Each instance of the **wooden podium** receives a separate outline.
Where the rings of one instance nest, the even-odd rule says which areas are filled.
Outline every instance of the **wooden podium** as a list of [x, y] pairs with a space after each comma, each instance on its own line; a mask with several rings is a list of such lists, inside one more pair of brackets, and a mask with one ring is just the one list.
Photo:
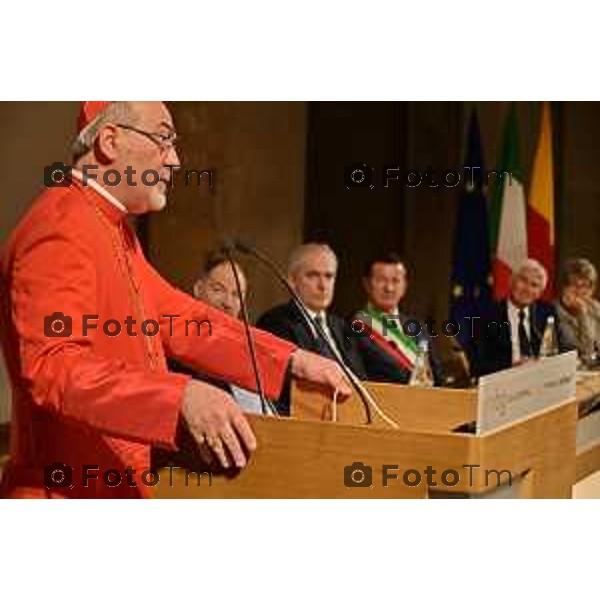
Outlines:
[[240, 472], [205, 475], [186, 474], [183, 467], [199, 472], [205, 471], [193, 456], [182, 457], [175, 468], [160, 470], [160, 483], [153, 489], [156, 498], [383, 498], [490, 497], [569, 498], [576, 479], [576, 454], [577, 402], [576, 398], [480, 437], [467, 431], [476, 418], [477, 390], [424, 389], [398, 385], [370, 383], [366, 385], [382, 410], [400, 426], [394, 429], [374, 414], [370, 424], [366, 424], [366, 412], [359, 398], [354, 396], [337, 406], [336, 422], [332, 422], [331, 400], [313, 387], [295, 387], [292, 391], [292, 418], [249, 416], [259, 446], [245, 469]]

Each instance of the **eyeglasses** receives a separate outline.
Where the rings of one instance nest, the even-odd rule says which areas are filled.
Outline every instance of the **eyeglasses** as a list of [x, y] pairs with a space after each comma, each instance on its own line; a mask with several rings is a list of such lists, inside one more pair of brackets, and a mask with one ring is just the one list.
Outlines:
[[156, 144], [160, 149], [161, 153], [166, 154], [169, 150], [173, 149], [177, 150], [177, 144], [179, 140], [176, 133], [165, 134], [157, 132], [150, 132], [125, 124], [116, 124], [116, 126], [122, 129], [135, 132], [147, 138]]

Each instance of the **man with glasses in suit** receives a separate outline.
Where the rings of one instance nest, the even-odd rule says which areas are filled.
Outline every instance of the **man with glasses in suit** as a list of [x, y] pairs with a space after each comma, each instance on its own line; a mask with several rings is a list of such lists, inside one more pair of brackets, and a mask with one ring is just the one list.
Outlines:
[[[149, 468], [151, 446], [175, 449], [177, 429], [181, 422], [223, 468], [243, 468], [256, 446], [255, 436], [241, 410], [225, 390], [167, 370], [166, 357], [174, 358], [198, 371], [251, 390], [256, 386], [250, 361], [238, 359], [246, 347], [245, 329], [238, 320], [172, 287], [146, 259], [127, 217], [164, 209], [174, 165], [179, 165], [173, 117], [162, 102], [83, 102], [81, 106], [72, 172], [60, 173], [56, 163], [49, 168], [48, 188], [38, 197], [11, 236], [0, 261], [0, 335], [13, 389], [10, 460], [0, 494], [17, 497], [141, 497], [150, 495], [144, 484], [104, 486], [101, 477], [83, 478], [84, 466], [93, 464], [102, 472], [129, 469], [138, 476]], [[289, 375], [319, 383], [348, 397], [350, 388], [339, 365], [258, 330], [254, 334], [258, 365], [267, 397], [277, 398]], [[195, 332], [189, 323], [211, 323], [210, 335]], [[103, 325], [111, 322], [128, 326], [117, 335], [109, 333]], [[143, 182], [144, 172], [156, 172], [157, 181]], [[84, 181], [86, 171], [98, 176]], [[119, 184], [109, 184], [121, 174]], [[143, 323], [153, 324], [144, 331]]]

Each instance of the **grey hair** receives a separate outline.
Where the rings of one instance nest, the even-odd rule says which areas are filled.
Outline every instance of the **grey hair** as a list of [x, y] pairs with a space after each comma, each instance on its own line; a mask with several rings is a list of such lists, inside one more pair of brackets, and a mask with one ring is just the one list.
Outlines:
[[576, 258], [574, 259], [570, 259], [566, 264], [563, 273], [563, 285], [568, 285], [573, 278], [582, 278], [586, 280], [594, 287], [596, 285], [598, 277], [596, 268], [590, 261], [584, 258]]
[[548, 276], [547, 272], [545, 268], [540, 262], [536, 260], [531, 258], [527, 258], [519, 264], [517, 269], [513, 271], [513, 280], [520, 274], [525, 271], [534, 272], [540, 276], [542, 280], [542, 289], [545, 289], [548, 282]]
[[92, 148], [100, 129], [108, 123], [113, 123], [124, 122], [132, 125], [136, 119], [136, 114], [131, 102], [123, 101], [116, 101], [111, 103], [92, 120], [78, 135], [71, 147], [73, 157], [75, 162]]
[[330, 253], [334, 259], [336, 264], [336, 270], [338, 261], [335, 253], [328, 244], [314, 243], [307, 243], [299, 246], [292, 251], [288, 261], [287, 272], [288, 276], [292, 276], [304, 261], [307, 254], [316, 251], [322, 251]]

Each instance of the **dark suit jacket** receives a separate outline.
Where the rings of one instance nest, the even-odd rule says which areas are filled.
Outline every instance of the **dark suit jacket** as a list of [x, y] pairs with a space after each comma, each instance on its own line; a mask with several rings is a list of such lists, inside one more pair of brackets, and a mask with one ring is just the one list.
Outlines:
[[[391, 355], [383, 350], [373, 341], [366, 334], [357, 338], [358, 348], [364, 363], [368, 379], [373, 381], [405, 384], [409, 382], [411, 372], [401, 367]], [[430, 363], [435, 386], [441, 386], [443, 381], [443, 372], [440, 359], [434, 344], [423, 326], [415, 340], [418, 344], [420, 340], [426, 340], [428, 344]], [[400, 318], [402, 323], [415, 318], [411, 316], [401, 314]]]
[[[480, 333], [478, 359], [476, 371], [479, 376], [503, 370], [512, 366], [512, 335], [518, 336], [518, 332], [511, 332], [508, 315], [508, 304], [506, 299], [495, 304], [492, 312], [486, 322], [486, 326], [482, 328]], [[538, 356], [542, 338], [548, 317], [552, 315], [555, 321], [555, 330], [559, 352], [565, 352], [574, 349], [574, 345], [561, 326], [555, 310], [553, 306], [544, 302], [534, 302], [530, 307], [530, 339], [533, 355]], [[495, 326], [492, 321], [503, 324], [502, 326]]]
[[[330, 358], [330, 356], [321, 339], [315, 337], [311, 329], [294, 300], [278, 306], [268, 311], [259, 318], [257, 322], [258, 327], [294, 343], [303, 349], [311, 351]], [[327, 311], [326, 315], [327, 325], [346, 364], [359, 378], [364, 379], [366, 375], [362, 359], [356, 347], [356, 340], [348, 335], [344, 319]]]
[[[301, 348], [331, 358], [321, 339], [316, 338], [295, 302], [292, 300], [286, 304], [277, 306], [264, 314], [257, 320], [257, 327], [267, 331], [292, 342]], [[347, 336], [345, 321], [341, 317], [327, 312], [327, 325], [346, 364], [361, 380], [366, 378], [365, 369], [354, 339]], [[281, 414], [289, 414], [290, 406], [290, 383], [288, 379], [276, 405]]]

